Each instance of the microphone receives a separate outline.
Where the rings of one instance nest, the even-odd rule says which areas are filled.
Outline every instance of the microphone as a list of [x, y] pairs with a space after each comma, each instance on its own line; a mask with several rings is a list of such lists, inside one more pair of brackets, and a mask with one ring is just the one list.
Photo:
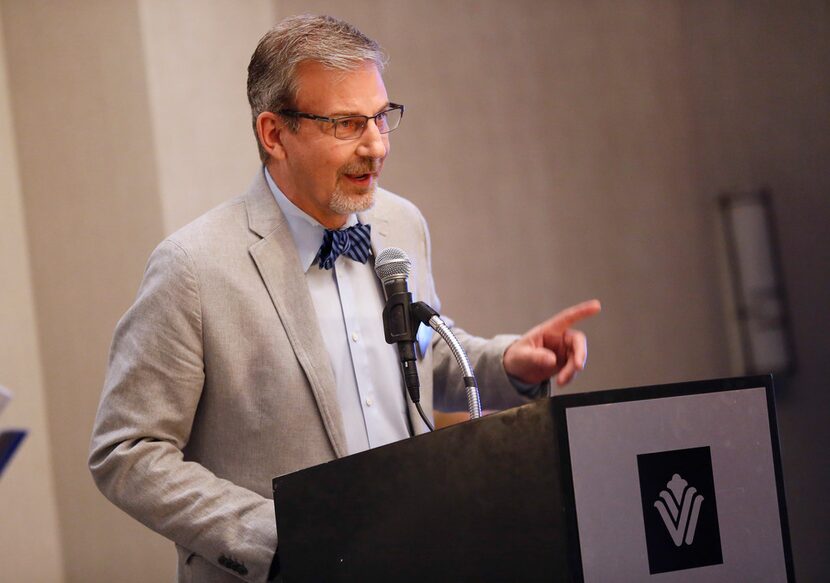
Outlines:
[[408, 277], [411, 270], [411, 262], [404, 251], [395, 247], [389, 247], [380, 252], [375, 262], [375, 271], [382, 283], [386, 302], [382, 315], [386, 343], [397, 344], [405, 386], [413, 403], [417, 405], [420, 400], [420, 384], [416, 366], [415, 343], [419, 323], [413, 320], [411, 312], [412, 296], [408, 289]]

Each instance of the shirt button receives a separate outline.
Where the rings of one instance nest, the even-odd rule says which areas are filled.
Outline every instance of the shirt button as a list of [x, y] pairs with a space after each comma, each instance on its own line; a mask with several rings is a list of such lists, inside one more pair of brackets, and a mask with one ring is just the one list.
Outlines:
[[372, 398], [370, 397], [368, 397], [365, 402], [366, 402], [366, 405], [370, 407], [372, 406], [374, 402]]
[[355, 342], [357, 342], [359, 338], [358, 334], [355, 331], [352, 335], [352, 340]]

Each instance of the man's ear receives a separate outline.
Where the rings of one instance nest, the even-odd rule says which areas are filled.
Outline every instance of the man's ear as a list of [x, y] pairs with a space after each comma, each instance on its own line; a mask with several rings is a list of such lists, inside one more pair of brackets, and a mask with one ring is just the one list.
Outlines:
[[268, 111], [258, 114], [256, 121], [256, 129], [258, 138], [263, 149], [273, 158], [280, 160], [286, 159], [286, 152], [282, 140], [281, 132], [288, 131], [283, 121], [279, 115]]

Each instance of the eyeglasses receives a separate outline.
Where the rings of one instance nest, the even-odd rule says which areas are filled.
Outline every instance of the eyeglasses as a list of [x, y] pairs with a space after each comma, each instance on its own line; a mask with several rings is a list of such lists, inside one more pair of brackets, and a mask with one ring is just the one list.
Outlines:
[[389, 103], [389, 108], [373, 116], [355, 115], [334, 118], [307, 113], [284, 109], [279, 111], [279, 114], [290, 117], [303, 118], [332, 124], [335, 138], [345, 140], [357, 139], [362, 136], [370, 120], [374, 120], [379, 132], [385, 134], [395, 130], [399, 125], [402, 119], [404, 111], [404, 105]]

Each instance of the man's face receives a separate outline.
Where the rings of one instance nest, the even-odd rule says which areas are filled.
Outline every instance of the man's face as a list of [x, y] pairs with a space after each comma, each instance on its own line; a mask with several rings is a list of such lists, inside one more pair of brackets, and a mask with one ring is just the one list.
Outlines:
[[[366, 210], [372, 206], [378, 178], [389, 149], [388, 134], [380, 134], [374, 122], [370, 120], [361, 137], [350, 140], [342, 140], [335, 137], [330, 123], [301, 119], [298, 132], [293, 133], [285, 129], [280, 132], [285, 159], [277, 161], [272, 159], [269, 168], [286, 196], [299, 207], [328, 228], [340, 228], [349, 214]], [[387, 93], [381, 76], [373, 62], [353, 71], [337, 71], [326, 69], [317, 62], [305, 62], [300, 65], [298, 72], [299, 87], [295, 107], [298, 111], [329, 117], [338, 117], [357, 114], [372, 116], [386, 109], [389, 103]]]

